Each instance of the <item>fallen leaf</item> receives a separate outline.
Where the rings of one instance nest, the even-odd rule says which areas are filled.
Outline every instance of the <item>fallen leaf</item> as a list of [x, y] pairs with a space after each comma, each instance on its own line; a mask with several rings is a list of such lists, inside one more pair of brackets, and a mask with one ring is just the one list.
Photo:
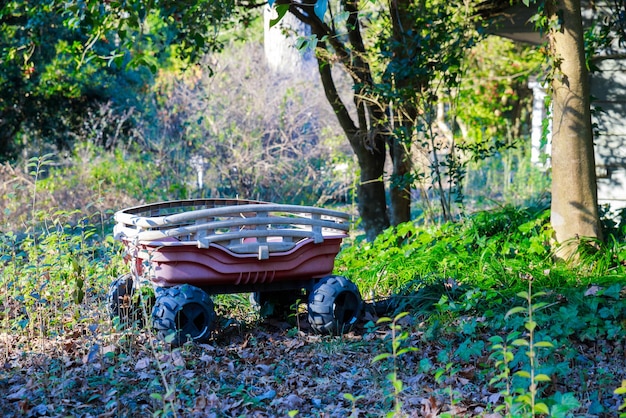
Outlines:
[[186, 363], [180, 351], [176, 350], [171, 353], [171, 361], [174, 366], [179, 367], [184, 367]]
[[208, 403], [207, 399], [203, 396], [199, 396], [195, 399], [194, 406], [194, 411], [197, 412], [203, 412], [207, 406], [209, 404]]
[[150, 363], [150, 359], [148, 357], [144, 357], [140, 359], [139, 359], [135, 365], [135, 370], [143, 370], [149, 367]]
[[255, 400], [260, 401], [272, 399], [275, 397], [276, 397], [276, 391], [272, 389], [270, 389], [262, 394], [255, 397]]
[[600, 287], [596, 285], [591, 285], [584, 294], [586, 296], [595, 296], [601, 289]]
[[83, 364], [86, 364], [95, 363], [98, 358], [100, 348], [99, 344], [94, 344], [90, 349], [89, 353], [87, 355], [83, 356]]
[[290, 394], [284, 399], [286, 406], [291, 410], [298, 408], [304, 403], [304, 400], [298, 396], [294, 394]]
[[24, 387], [22, 387], [11, 393], [7, 395], [6, 394], [6, 399], [11, 400], [20, 400], [25, 398], [27, 393], [27, 389]]

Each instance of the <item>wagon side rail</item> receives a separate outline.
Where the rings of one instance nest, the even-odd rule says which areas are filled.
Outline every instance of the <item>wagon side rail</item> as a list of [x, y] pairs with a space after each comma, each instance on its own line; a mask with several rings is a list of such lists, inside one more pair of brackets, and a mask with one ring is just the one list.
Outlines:
[[317, 243], [322, 243], [327, 236], [344, 237], [349, 229], [349, 216], [341, 212], [322, 208], [292, 205], [272, 204], [249, 204], [196, 210], [160, 216], [142, 216], [121, 211], [114, 216], [117, 222], [115, 234], [118, 239], [124, 238], [139, 242], [156, 244], [162, 242], [172, 246], [178, 243], [194, 244], [201, 248], [207, 248], [211, 245], [219, 245], [233, 252], [243, 254], [257, 254], [260, 259], [268, 258], [270, 253], [287, 251], [303, 240], [310, 239]]

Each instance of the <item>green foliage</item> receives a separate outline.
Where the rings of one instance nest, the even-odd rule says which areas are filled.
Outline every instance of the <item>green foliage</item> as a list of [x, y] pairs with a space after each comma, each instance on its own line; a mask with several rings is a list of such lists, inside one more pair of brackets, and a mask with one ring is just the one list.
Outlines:
[[[622, 396], [626, 395], [626, 380], [623, 380], [621, 385], [619, 388], [615, 389], [614, 393]], [[619, 409], [620, 411], [626, 409], [626, 400], [620, 405]], [[626, 413], [621, 413], [620, 416], [622, 418], [626, 415]]]
[[541, 70], [544, 59], [539, 49], [514, 42], [498, 36], [490, 36], [475, 45], [466, 56], [466, 70], [461, 81], [452, 111], [465, 128], [466, 132], [461, 148], [470, 152], [472, 158], [483, 159], [504, 148], [517, 146], [516, 142], [525, 138], [522, 134], [522, 128], [527, 128], [529, 107], [531, 98], [528, 92], [528, 81]]
[[440, 226], [422, 226], [417, 222], [407, 223], [387, 230], [373, 242], [345, 248], [340, 254], [337, 264], [339, 270], [344, 272], [357, 271], [363, 294], [388, 295], [394, 291], [403, 294], [413, 294], [437, 283], [452, 290], [451, 284], [478, 284], [485, 288], [502, 286], [507, 288], [516, 281], [516, 272], [522, 266], [540, 272], [550, 264], [548, 212], [541, 208], [520, 209], [506, 207], [500, 210], [479, 212], [460, 223], [446, 223]]
[[27, 174], [17, 170], [6, 173], [1, 173], [4, 184], [0, 187], [0, 193], [4, 198], [0, 204], [0, 217], [3, 231], [42, 231], [55, 222], [77, 223], [82, 218], [87, 218], [104, 227], [114, 210], [143, 201], [157, 201], [184, 198], [188, 196], [187, 185], [168, 175], [163, 175], [161, 166], [148, 154], [136, 157], [131, 157], [120, 149], [110, 154], [100, 148], [88, 145], [76, 147], [75, 151], [70, 157], [60, 160], [53, 154], [30, 158], [27, 164]]
[[154, 70], [172, 51], [169, 47], [176, 44], [176, 52], [185, 59], [195, 62], [206, 53], [220, 48], [221, 44], [218, 37], [220, 27], [226, 28], [228, 20], [233, 12], [234, 2], [228, 0], [220, 1], [198, 1], [194, 2], [171, 0], [159, 2], [147, 2], [138, 0], [102, 2], [88, 0], [65, 2], [64, 24], [68, 27], [77, 30], [89, 40], [81, 46], [83, 50], [83, 58], [89, 59], [98, 56], [102, 57], [98, 50], [104, 40], [111, 40], [116, 37], [115, 47], [106, 58], [117, 65], [146, 65]]
[[[288, 397], [296, 384], [295, 371], [303, 368], [312, 383], [298, 388], [307, 391], [319, 380], [325, 389], [336, 379], [348, 379], [314, 401], [316, 410], [338, 401], [343, 415], [361, 413], [363, 408], [380, 415], [400, 416], [413, 406], [415, 396], [423, 396], [443, 416], [452, 416], [479, 392], [483, 406], [517, 416], [543, 412], [555, 417], [590, 412], [611, 414], [618, 406], [607, 406], [604, 400], [623, 391], [607, 357], [616, 356], [626, 335], [623, 243], [601, 249], [612, 253], [610, 265], [598, 263], [576, 270], [553, 263], [546, 242], [549, 237], [548, 213], [541, 208], [518, 209], [511, 207], [477, 213], [459, 223], [436, 226], [403, 225], [382, 235], [375, 243], [360, 242], [344, 249], [336, 266], [354, 279], [372, 277], [359, 283], [366, 295], [370, 289], [411, 303], [392, 306], [399, 311], [365, 325], [366, 332], [339, 338], [321, 338], [294, 331], [246, 330], [246, 321], [259, 325], [243, 295], [217, 296], [218, 309], [227, 316], [235, 315], [238, 321], [222, 322], [226, 335], [222, 340], [173, 352], [153, 345], [153, 339], [137, 328], [124, 331], [109, 326], [104, 314], [105, 294], [111, 279], [126, 271], [119, 244], [112, 239], [106, 218], [83, 217], [87, 210], [48, 210], [44, 195], [60, 193], [51, 179], [78, 187], [72, 178], [78, 175], [90, 190], [97, 183], [108, 193], [90, 198], [98, 200], [121, 189], [134, 190], [138, 181], [130, 172], [143, 166], [122, 154], [92, 154], [88, 146], [73, 157], [85, 156], [84, 165], [59, 169], [53, 156], [34, 157], [27, 163], [33, 183], [21, 195], [28, 214], [22, 232], [3, 231], [0, 237], [0, 325], [3, 335], [12, 335], [20, 341], [20, 362], [45, 351], [40, 345], [61, 340], [61, 356], [51, 355], [31, 383], [50, 388], [32, 395], [39, 402], [55, 403], [69, 394], [87, 410], [99, 411], [140, 407], [156, 415], [205, 406], [219, 410], [221, 398], [246, 410], [312, 411], [299, 397]], [[3, 377], [21, 373], [21, 366], [3, 370]], [[292, 366], [276, 366], [288, 356], [295, 356]], [[82, 350], [77, 361], [64, 350]], [[251, 385], [241, 380], [243, 375], [262, 383]], [[614, 219], [613, 229], [620, 232], [624, 226]], [[119, 406], [118, 400], [131, 398], [129, 406]], [[363, 365], [363, 357], [371, 360], [371, 371]], [[144, 193], [158, 193], [146, 184]], [[526, 272], [534, 276], [531, 290]], [[352, 366], [336, 361], [351, 358]], [[150, 349], [138, 350], [138, 340]], [[251, 368], [244, 373], [238, 372], [247, 365]], [[519, 296], [525, 303], [516, 307]]]
[[24, 333], [34, 337], [47, 337], [68, 334], [77, 323], [94, 321], [99, 314], [91, 309], [91, 305], [94, 301], [103, 298], [111, 276], [121, 267], [121, 259], [118, 245], [109, 238], [101, 236], [97, 228], [92, 224], [84, 223], [74, 226], [63, 223], [64, 213], [59, 212], [56, 219], [51, 220], [49, 228], [45, 234], [19, 235], [12, 233], [2, 234], [0, 241], [0, 250], [3, 268], [0, 285], [3, 290], [0, 310], [2, 314], [2, 328], [8, 331]]
[[[219, 50], [223, 42], [217, 36], [231, 27], [234, 2], [229, 0], [197, 2], [175, 1], [156, 2], [134, 1], [75, 1], [40, 0], [26, 3], [18, 1], [3, 2], [0, 12], [0, 159], [14, 159], [19, 151], [33, 153], [72, 149], [76, 132], [92, 124], [92, 117], [104, 105], [113, 117], [109, 122], [114, 131], [106, 133], [104, 138], [95, 138], [94, 143], [111, 149], [118, 145], [119, 137], [137, 139], [130, 131], [142, 124], [141, 118], [152, 117], [151, 83], [157, 70], [187, 66], [200, 61], [207, 52]], [[249, 26], [255, 15], [243, 7], [237, 15], [243, 26]]]
[[[566, 416], [581, 406], [572, 393], [565, 393], [557, 392], [544, 399], [539, 399], [544, 390], [540, 389], [551, 383], [553, 378], [542, 372], [539, 362], [540, 358], [548, 363], [548, 357], [539, 355], [544, 351], [553, 352], [556, 348], [553, 342], [546, 339], [540, 340], [536, 339], [538, 323], [534, 314], [549, 305], [545, 302], [534, 302], [534, 298], [540, 298], [546, 294], [542, 292], [532, 293], [532, 276], [524, 277], [528, 282], [528, 290], [521, 292], [517, 295], [525, 300], [526, 306], [514, 307], [507, 312], [505, 319], [512, 315], [521, 314], [525, 315], [523, 326], [525, 332], [515, 331], [511, 332], [505, 339], [499, 336], [494, 336], [489, 339], [493, 344], [491, 348], [493, 352], [490, 358], [495, 361], [495, 365], [498, 372], [491, 380], [489, 384], [494, 384], [500, 388], [504, 398], [504, 405], [497, 407], [495, 411], [505, 409], [507, 414], [515, 416], [520, 414], [532, 416], [548, 414], [552, 416]], [[512, 369], [519, 357], [515, 352], [524, 354], [526, 358], [523, 362], [523, 366], [513, 373]]]
[[[608, 383], [596, 363], [581, 353], [580, 347], [587, 344], [603, 347], [609, 357], [616, 354], [607, 344], [613, 344], [626, 336], [626, 325], [624, 321], [626, 285], [622, 254], [624, 243], [600, 248], [595, 258], [587, 258], [576, 268], [553, 263], [548, 243], [552, 233], [548, 225], [549, 211], [535, 209], [508, 209], [479, 212], [457, 224], [446, 224], [436, 227], [411, 224], [388, 230], [372, 243], [363, 242], [343, 250], [337, 264], [338, 269], [355, 278], [365, 295], [387, 296], [388, 307], [425, 320], [419, 332], [403, 330], [403, 341], [409, 341], [419, 335], [425, 343], [441, 342], [442, 347], [435, 360], [423, 358], [419, 370], [431, 374], [452, 406], [463, 396], [462, 389], [454, 385], [458, 373], [474, 369], [498, 391], [499, 402], [493, 405], [495, 412], [505, 412], [507, 416], [530, 416], [545, 415], [565, 417], [585, 409], [586, 394], [557, 389], [560, 381], [583, 380], [592, 373], [599, 373], [597, 383], [602, 386], [615, 384], [615, 378]], [[595, 393], [588, 412], [609, 412], [598, 399], [603, 395]], [[393, 349], [401, 347], [398, 343], [391, 350], [383, 347], [374, 360], [379, 361], [394, 358]], [[492, 367], [483, 363], [489, 349]], [[523, 298], [524, 306], [515, 306], [515, 298]], [[598, 257], [613, 261], [603, 264], [597, 262]], [[399, 375], [390, 375], [390, 379], [403, 381]], [[623, 226], [616, 222], [612, 227], [619, 231]], [[569, 389], [577, 385], [565, 384]]]
[[444, 97], [457, 89], [465, 71], [464, 56], [482, 36], [474, 30], [471, 6], [462, 7], [438, 0], [422, 2], [393, 3], [385, 12], [369, 11], [374, 17], [367, 17], [376, 21], [367, 32], [373, 40], [368, 52], [373, 70], [373, 86], [364, 90], [363, 95], [376, 106], [391, 117], [378, 122], [389, 130], [388, 137], [390, 153], [395, 159], [410, 158], [397, 155], [395, 148], [402, 147], [408, 155], [414, 154], [409, 172], [396, 171], [397, 162], [390, 178], [390, 188], [395, 189], [417, 188], [422, 190], [422, 196], [438, 206], [444, 220], [452, 219], [452, 202], [462, 202], [462, 189], [465, 172], [465, 163], [457, 152], [454, 139], [448, 135], [450, 128], [442, 129]]
[[403, 330], [400, 324], [401, 320], [408, 315], [408, 312], [402, 312], [392, 318], [386, 317], [382, 317], [377, 321], [377, 325], [388, 324], [390, 332], [389, 336], [391, 347], [390, 351], [379, 354], [372, 359], [372, 363], [388, 360], [391, 364], [390, 372], [386, 376], [392, 387], [392, 391], [393, 411], [387, 414], [388, 417], [394, 417], [401, 416], [402, 412], [402, 403], [399, 397], [403, 390], [403, 381], [398, 377], [399, 367], [399, 361], [401, 357], [409, 353], [417, 351], [417, 348], [407, 344], [409, 337], [409, 333], [405, 330]]
[[517, 294], [526, 301], [528, 307], [516, 307], [509, 310], [505, 316], [505, 320], [508, 316], [519, 313], [525, 312], [526, 316], [524, 327], [527, 332], [527, 338], [517, 338], [510, 342], [514, 347], [521, 347], [527, 350], [525, 353], [528, 359], [528, 370], [518, 370], [515, 375], [528, 380], [528, 390], [517, 394], [516, 401], [528, 407], [532, 415], [549, 413], [547, 405], [542, 402], [538, 402], [538, 386], [540, 383], [551, 382], [550, 376], [540, 373], [536, 373], [539, 367], [538, 360], [538, 348], [550, 349], [555, 347], [550, 341], [536, 341], [536, 331], [537, 323], [533, 316], [536, 311], [546, 306], [545, 302], [533, 303], [533, 298], [540, 297], [546, 293], [538, 292], [532, 295], [532, 277], [525, 277], [528, 282], [528, 291], [523, 291]]
[[[119, 66], [107, 66], [104, 61], [87, 59], [84, 49], [87, 39], [75, 29], [64, 24], [65, 3], [45, 0], [25, 3], [18, 1], [5, 2], [0, 12], [0, 159], [14, 158], [22, 148], [48, 150], [69, 149], [73, 142], [70, 133], [81, 125], [90, 111], [100, 103], [113, 101], [115, 110], [120, 112], [138, 105], [135, 95], [150, 81], [140, 69], [128, 71]], [[97, 55], [107, 55], [112, 51], [113, 39], [106, 39], [102, 33], [98, 37], [89, 40], [92, 46], [98, 41]]]
[[594, 20], [589, 26], [584, 33], [585, 47], [585, 55], [587, 58], [587, 64], [592, 72], [597, 70], [597, 66], [594, 58], [600, 54], [604, 54], [608, 56], [618, 53], [619, 49], [626, 43], [626, 30], [625, 19], [626, 3], [622, 1], [608, 3], [603, 7], [594, 10]]

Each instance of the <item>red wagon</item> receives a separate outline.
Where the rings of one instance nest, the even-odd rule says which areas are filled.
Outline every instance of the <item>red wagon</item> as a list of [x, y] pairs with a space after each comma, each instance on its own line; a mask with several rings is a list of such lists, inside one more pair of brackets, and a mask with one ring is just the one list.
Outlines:
[[311, 327], [319, 333], [338, 334], [348, 329], [360, 318], [363, 302], [357, 287], [345, 277], [331, 275], [335, 258], [349, 228], [349, 217], [341, 212], [315, 207], [279, 204], [246, 200], [216, 199], [198, 199], [165, 202], [129, 208], [115, 213], [114, 237], [124, 243], [131, 272], [113, 281], [109, 293], [109, 306], [112, 316], [127, 318], [134, 310], [132, 297], [142, 285], [151, 285], [155, 290], [156, 297], [152, 309], [152, 324], [160, 336], [178, 344], [188, 340], [205, 341], [215, 327], [215, 314], [210, 295], [224, 293], [252, 293], [259, 306], [267, 302], [288, 307], [304, 297], [308, 298], [308, 316]]

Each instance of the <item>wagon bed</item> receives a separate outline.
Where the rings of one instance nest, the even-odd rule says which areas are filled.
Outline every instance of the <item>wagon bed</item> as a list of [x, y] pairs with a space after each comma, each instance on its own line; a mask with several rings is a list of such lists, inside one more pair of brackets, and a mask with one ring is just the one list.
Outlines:
[[114, 237], [125, 244], [132, 268], [139, 277], [148, 272], [149, 279], [158, 286], [169, 286], [186, 283], [204, 287], [214, 285], [249, 285], [299, 279], [311, 279], [323, 277], [332, 272], [335, 257], [349, 228], [349, 216], [341, 212], [315, 207], [279, 204], [237, 199], [197, 199], [165, 202], [128, 208], [115, 213]]

